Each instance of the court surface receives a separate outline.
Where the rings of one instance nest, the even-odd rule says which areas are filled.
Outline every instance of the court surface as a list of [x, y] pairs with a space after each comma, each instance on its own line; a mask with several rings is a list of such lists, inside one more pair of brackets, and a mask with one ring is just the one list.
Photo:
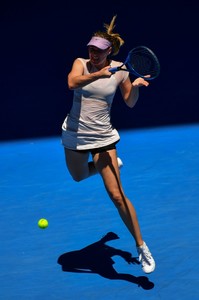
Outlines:
[[[63, 151], [59, 137], [6, 142], [0, 143], [0, 194], [1, 198], [0, 237], [1, 242], [0, 251], [0, 300], [71, 300], [75, 299], [86, 300], [94, 299], [99, 300], [159, 299], [168, 300], [199, 300], [199, 278], [198, 274], [199, 266], [198, 254], [199, 244], [199, 125], [195, 125], [120, 131], [121, 140], [117, 147], [119, 156], [123, 161], [124, 165], [120, 172], [126, 194], [134, 204], [136, 208], [143, 236], [155, 258], [157, 266], [155, 272], [147, 275], [143, 273], [136, 259], [137, 255], [133, 239], [120, 219], [116, 210], [106, 193], [99, 175], [78, 183], [72, 180], [65, 166]], [[47, 218], [50, 226], [44, 230], [38, 228], [37, 223], [40, 218]], [[125, 260], [128, 251], [132, 254], [134, 263], [128, 264]], [[107, 243], [99, 240], [110, 232]]]

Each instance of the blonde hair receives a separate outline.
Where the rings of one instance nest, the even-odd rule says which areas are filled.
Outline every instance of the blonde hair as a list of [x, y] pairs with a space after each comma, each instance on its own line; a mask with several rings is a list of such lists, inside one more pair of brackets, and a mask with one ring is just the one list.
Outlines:
[[121, 38], [119, 33], [114, 33], [113, 31], [116, 25], [115, 24], [115, 20], [117, 16], [116, 14], [112, 19], [110, 23], [111, 24], [104, 24], [106, 31], [98, 31], [94, 33], [94, 36], [97, 36], [106, 39], [111, 42], [112, 48], [112, 55], [114, 55], [118, 54], [119, 51], [121, 46], [124, 44], [124, 40]]

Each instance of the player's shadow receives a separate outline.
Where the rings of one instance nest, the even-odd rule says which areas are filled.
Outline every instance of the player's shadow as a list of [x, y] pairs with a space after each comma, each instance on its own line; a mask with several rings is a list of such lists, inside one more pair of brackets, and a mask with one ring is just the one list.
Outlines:
[[132, 257], [131, 253], [106, 245], [106, 242], [119, 238], [115, 233], [109, 232], [103, 237], [98, 241], [83, 248], [82, 249], [65, 253], [60, 256], [57, 261], [62, 267], [62, 270], [66, 272], [89, 273], [94, 273], [111, 280], [124, 280], [135, 284], [147, 290], [154, 288], [154, 283], [149, 281], [149, 279], [145, 276], [141, 276], [137, 277], [130, 274], [118, 273], [113, 267], [114, 262], [112, 257], [117, 255], [123, 258], [127, 263], [132, 264], [140, 264], [138, 260]]

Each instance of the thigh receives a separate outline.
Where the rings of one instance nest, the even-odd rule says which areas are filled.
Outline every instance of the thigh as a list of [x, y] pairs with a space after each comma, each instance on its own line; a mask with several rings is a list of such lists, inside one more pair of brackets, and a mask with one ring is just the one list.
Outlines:
[[73, 151], [69, 149], [64, 148], [65, 154], [65, 159], [67, 167], [71, 175], [74, 179], [78, 181], [83, 179], [87, 177], [89, 173], [88, 162], [89, 156], [89, 152]]
[[116, 149], [111, 149], [113, 150], [105, 151], [107, 152], [98, 153], [93, 156], [93, 160], [96, 168], [101, 175], [104, 182], [104, 184], [109, 194], [113, 194], [116, 192], [122, 193], [122, 189], [120, 177], [120, 172], [118, 166]]

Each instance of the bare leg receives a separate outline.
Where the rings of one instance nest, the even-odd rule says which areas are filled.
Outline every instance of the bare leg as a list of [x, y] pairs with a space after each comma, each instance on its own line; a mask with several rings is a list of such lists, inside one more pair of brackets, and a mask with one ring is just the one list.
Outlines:
[[93, 162], [88, 162], [89, 156], [89, 152], [78, 152], [74, 151], [64, 148], [65, 154], [65, 158], [67, 167], [71, 175], [75, 181], [80, 181], [98, 173], [98, 172], [95, 167]]
[[96, 168], [101, 175], [104, 182], [105, 187], [111, 199], [117, 208], [121, 217], [123, 221], [134, 238], [137, 246], [143, 245], [143, 240], [141, 234], [139, 225], [135, 210], [133, 205], [125, 195], [121, 185], [120, 174], [117, 161], [117, 157], [116, 150], [114, 149], [106, 152], [95, 154], [93, 158]]
[[89, 152], [78, 152], [67, 149], [65, 149], [65, 154], [66, 164], [69, 171], [71, 175], [75, 181], [80, 181], [98, 173], [99, 172], [103, 178], [104, 184], [109, 195], [115, 205], [116, 206], [123, 221], [134, 238], [137, 246], [142, 245], [143, 243], [137, 218], [135, 210], [132, 204], [129, 200], [124, 194], [121, 183], [117, 159], [116, 150], [114, 149], [103, 153], [95, 154], [93, 158], [94, 162], [88, 162], [89, 156]]

